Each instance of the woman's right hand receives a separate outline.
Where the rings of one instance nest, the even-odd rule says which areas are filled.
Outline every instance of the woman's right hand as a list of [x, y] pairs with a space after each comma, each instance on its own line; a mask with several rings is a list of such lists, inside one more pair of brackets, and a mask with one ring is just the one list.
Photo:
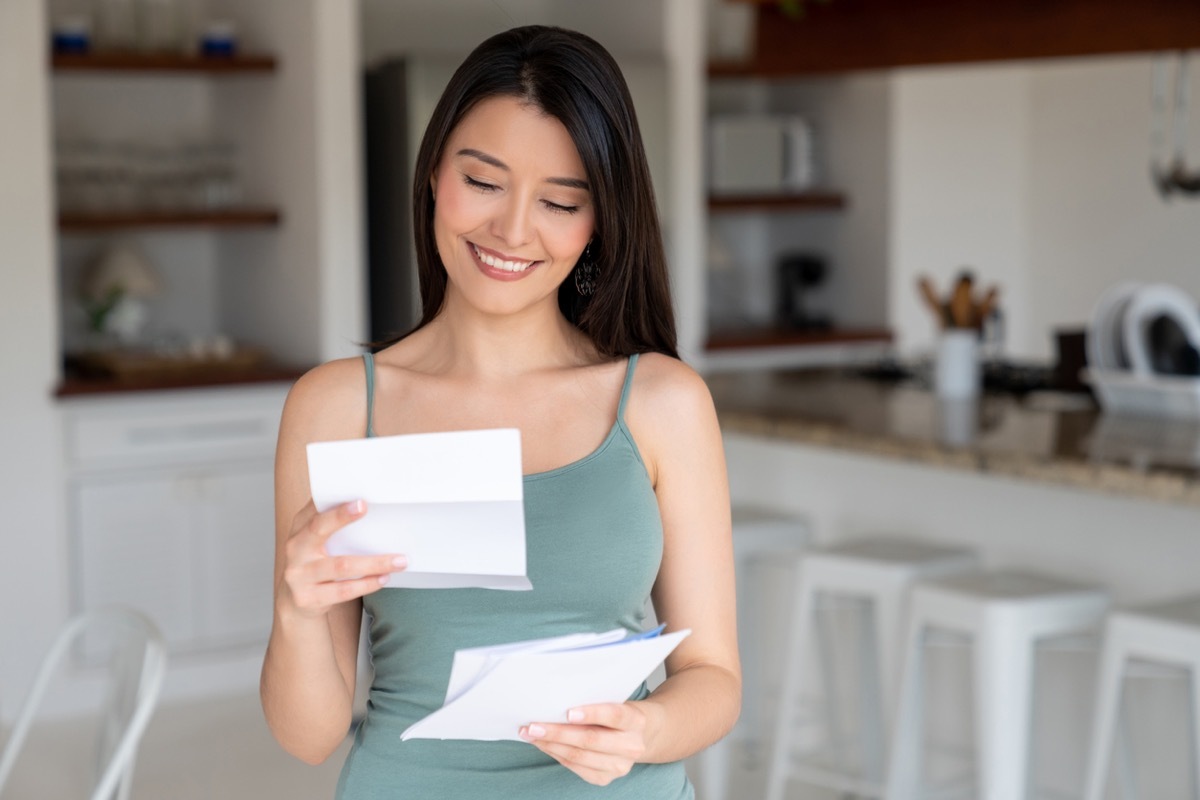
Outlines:
[[324, 545], [333, 533], [363, 516], [367, 511], [365, 501], [359, 500], [336, 506], [324, 512], [318, 512], [311, 499], [295, 516], [285, 549], [285, 560], [277, 603], [284, 604], [303, 616], [313, 618], [325, 615], [333, 606], [377, 591], [387, 583], [389, 575], [405, 568], [408, 560], [401, 554], [358, 556], [329, 556]]

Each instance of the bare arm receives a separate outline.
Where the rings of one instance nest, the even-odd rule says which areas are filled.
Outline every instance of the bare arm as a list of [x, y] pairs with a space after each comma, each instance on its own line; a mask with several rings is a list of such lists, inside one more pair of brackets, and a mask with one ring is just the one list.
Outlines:
[[737, 648], [736, 611], [729, 492], [722, 439], [711, 397], [702, 380], [687, 367], [672, 361], [645, 394], [636, 434], [645, 439], [664, 528], [664, 553], [653, 595], [657, 616], [673, 630], [689, 628], [693, 631], [666, 660], [668, 678], [646, 701], [646, 749], [639, 761], [666, 762], [689, 757], [721, 738], [732, 728], [740, 712], [741, 671]]
[[328, 557], [323, 546], [330, 535], [368, 510], [352, 503], [317, 514], [309, 493], [305, 446], [312, 441], [355, 438], [365, 429], [365, 394], [344, 388], [361, 384], [362, 373], [345, 362], [335, 362], [306, 375], [293, 387], [284, 410], [276, 456], [276, 537], [274, 621], [261, 675], [260, 695], [268, 725], [284, 749], [308, 763], [321, 763], [336, 749], [350, 728], [362, 607], [361, 597], [382, 587], [381, 577], [399, 568], [394, 556]]

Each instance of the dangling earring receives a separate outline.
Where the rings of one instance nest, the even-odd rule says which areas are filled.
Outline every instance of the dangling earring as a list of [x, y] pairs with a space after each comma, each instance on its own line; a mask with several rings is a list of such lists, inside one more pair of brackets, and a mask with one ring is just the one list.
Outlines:
[[601, 271], [597, 263], [593, 260], [592, 247], [593, 242], [589, 241], [577, 263], [574, 270], [574, 278], [576, 289], [581, 296], [589, 296], [594, 295]]

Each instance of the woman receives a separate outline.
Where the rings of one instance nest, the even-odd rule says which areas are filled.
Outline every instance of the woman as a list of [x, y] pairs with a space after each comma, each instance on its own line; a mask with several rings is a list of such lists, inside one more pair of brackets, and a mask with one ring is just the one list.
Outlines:
[[[628, 91], [612, 56], [586, 35], [533, 25], [499, 34], [480, 45], [454, 74], [434, 113], [419, 151], [414, 189], [415, 225], [424, 314], [416, 329], [374, 355], [323, 364], [298, 381], [285, 404], [277, 456], [277, 544], [275, 619], [262, 673], [262, 701], [271, 730], [288, 751], [315, 764], [335, 751], [351, 724], [360, 620], [367, 611], [375, 672], [368, 708], [339, 781], [339, 798], [572, 797], [687, 798], [693, 793], [679, 762], [722, 737], [736, 721], [740, 699], [728, 493], [721, 441], [711, 400], [703, 381], [677, 358], [665, 260], [645, 156]], [[521, 429], [530, 591], [379, 589], [388, 574], [404, 567], [404, 555], [328, 557], [322, 545], [332, 533], [369, 510], [360, 501], [317, 514], [309, 497], [304, 447], [313, 440], [511, 426]], [[643, 687], [629, 702], [570, 709], [567, 723], [532, 720], [518, 732], [524, 742], [400, 740], [401, 730], [442, 705], [454, 649], [585, 631], [643, 627], [647, 596], [668, 628], [692, 630], [666, 661], [667, 680], [652, 694]]]

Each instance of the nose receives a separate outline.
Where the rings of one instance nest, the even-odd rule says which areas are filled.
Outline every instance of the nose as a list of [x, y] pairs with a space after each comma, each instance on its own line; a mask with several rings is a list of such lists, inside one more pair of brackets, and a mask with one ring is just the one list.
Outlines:
[[510, 246], [520, 246], [528, 243], [532, 236], [533, 227], [532, 220], [532, 198], [524, 198], [512, 192], [498, 207], [496, 215], [493, 219], [491, 233]]

